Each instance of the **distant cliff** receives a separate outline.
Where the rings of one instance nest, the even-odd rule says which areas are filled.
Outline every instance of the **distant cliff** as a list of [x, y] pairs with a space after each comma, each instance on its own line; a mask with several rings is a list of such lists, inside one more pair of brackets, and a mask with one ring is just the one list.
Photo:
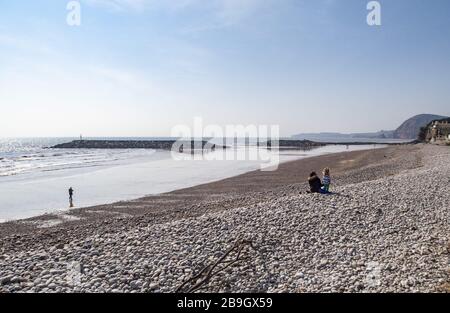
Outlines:
[[308, 133], [293, 135], [292, 138], [300, 140], [309, 140], [322, 142], [345, 141], [349, 141], [353, 140], [358, 141], [382, 139], [395, 139], [410, 140], [417, 139], [421, 128], [426, 126], [432, 121], [447, 118], [444, 116], [429, 114], [419, 114], [403, 122], [396, 130], [382, 130], [377, 132], [367, 133], [352, 133], [348, 134], [324, 132], [322, 133]]
[[428, 114], [421, 114], [413, 117], [407, 120], [399, 127], [394, 131], [394, 138], [399, 139], [417, 139], [421, 128], [424, 127], [434, 120], [438, 120], [446, 118], [445, 116], [436, 115]]

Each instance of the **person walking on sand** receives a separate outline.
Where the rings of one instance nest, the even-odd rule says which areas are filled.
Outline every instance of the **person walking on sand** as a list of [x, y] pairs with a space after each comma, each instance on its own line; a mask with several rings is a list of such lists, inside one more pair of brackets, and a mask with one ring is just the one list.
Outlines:
[[69, 193], [69, 203], [70, 207], [73, 207], [73, 193], [74, 191], [72, 187], [70, 187], [68, 191]]

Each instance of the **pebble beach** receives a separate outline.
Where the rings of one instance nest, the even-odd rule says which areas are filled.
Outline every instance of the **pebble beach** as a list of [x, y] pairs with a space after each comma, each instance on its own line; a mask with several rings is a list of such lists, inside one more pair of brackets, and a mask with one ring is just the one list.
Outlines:
[[[373, 151], [360, 151], [294, 161], [283, 165], [278, 173], [255, 172], [222, 181], [154, 197], [67, 212], [0, 224], [0, 292], [168, 292], [185, 291], [208, 292], [278, 292], [299, 293], [322, 292], [450, 292], [450, 151], [448, 147], [418, 144], [394, 146]], [[306, 172], [320, 170], [325, 164], [332, 169], [332, 195], [307, 194]]]

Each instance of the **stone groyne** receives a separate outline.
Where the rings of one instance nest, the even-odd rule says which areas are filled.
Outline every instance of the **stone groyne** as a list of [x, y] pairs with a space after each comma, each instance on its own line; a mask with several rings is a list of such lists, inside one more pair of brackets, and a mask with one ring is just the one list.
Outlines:
[[[278, 146], [281, 147], [300, 148], [313, 148], [320, 147], [325, 145], [327, 145], [323, 143], [306, 140], [279, 140], [278, 142]], [[268, 142], [269, 147], [271, 144], [273, 147], [273, 143]]]
[[75, 140], [70, 142], [56, 145], [51, 147], [53, 149], [155, 149], [170, 150], [174, 149], [181, 152], [184, 150], [213, 150], [217, 148], [227, 148], [205, 141], [198, 141], [156, 140]]

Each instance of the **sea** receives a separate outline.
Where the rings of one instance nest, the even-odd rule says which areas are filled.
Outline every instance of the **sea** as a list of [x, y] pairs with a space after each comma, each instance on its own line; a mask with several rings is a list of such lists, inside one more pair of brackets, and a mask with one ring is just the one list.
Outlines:
[[[250, 155], [259, 155], [260, 152], [282, 162], [331, 153], [380, 148], [385, 145], [330, 145], [310, 150], [287, 150], [267, 149], [251, 144], [248, 148], [242, 139], [225, 150], [218, 149], [205, 156], [187, 155], [175, 155], [170, 151], [143, 149], [50, 149], [54, 145], [71, 141], [79, 138], [2, 138], [0, 142], [0, 222], [27, 218], [48, 213], [63, 212], [68, 210], [68, 190], [71, 186], [74, 190], [74, 203], [77, 208], [140, 198], [144, 196], [159, 194], [219, 180], [262, 168], [267, 159], [248, 157]], [[84, 139], [156, 140], [169, 139], [150, 137], [148, 138], [86, 138]]]

